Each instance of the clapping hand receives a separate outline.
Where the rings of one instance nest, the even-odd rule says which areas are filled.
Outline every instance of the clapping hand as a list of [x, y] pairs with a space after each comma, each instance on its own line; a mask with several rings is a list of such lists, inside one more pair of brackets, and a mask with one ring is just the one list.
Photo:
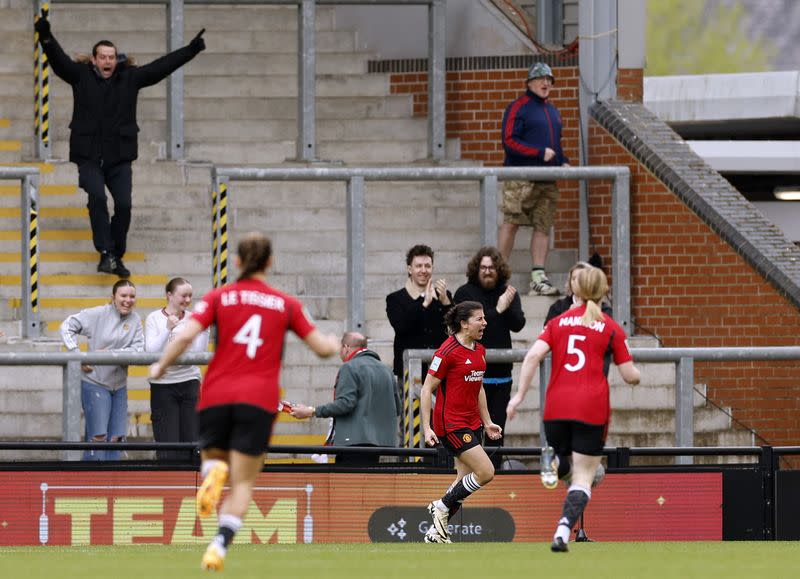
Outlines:
[[206, 29], [204, 28], [189, 42], [189, 47], [197, 54], [202, 51], [206, 49], [206, 45], [204, 40], [202, 37]]
[[447, 294], [447, 285], [446, 280], [442, 279], [438, 279], [434, 285], [435, 291], [439, 300], [442, 305], [446, 306], [450, 305], [450, 300]]
[[431, 304], [433, 299], [435, 296], [435, 292], [433, 288], [433, 280], [431, 279], [428, 283], [425, 290], [422, 307], [427, 308]]
[[501, 296], [499, 297], [496, 309], [499, 314], [501, 314], [508, 309], [513, 300], [516, 293], [516, 289], [512, 286], [509, 285]]

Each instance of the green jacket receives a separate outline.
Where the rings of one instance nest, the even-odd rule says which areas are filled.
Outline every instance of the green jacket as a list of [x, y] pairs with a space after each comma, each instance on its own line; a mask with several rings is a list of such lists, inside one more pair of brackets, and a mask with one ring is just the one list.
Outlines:
[[400, 413], [400, 401], [394, 376], [388, 366], [383, 363], [375, 352], [368, 350], [361, 350], [340, 368], [335, 385], [335, 398], [333, 402], [316, 407], [315, 416], [335, 418], [334, 445], [341, 446], [368, 445], [383, 446], [398, 446], [398, 417]]

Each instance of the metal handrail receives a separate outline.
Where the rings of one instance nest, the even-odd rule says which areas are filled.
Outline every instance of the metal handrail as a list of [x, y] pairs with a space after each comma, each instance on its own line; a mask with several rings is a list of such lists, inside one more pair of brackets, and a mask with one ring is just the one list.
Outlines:
[[[723, 348], [631, 348], [631, 353], [635, 362], [665, 363], [670, 361], [676, 365], [675, 403], [675, 444], [677, 448], [686, 449], [693, 447], [694, 439], [693, 421], [694, 417], [693, 397], [694, 387], [694, 361], [737, 361], [800, 360], [800, 347], [775, 346], [746, 348], [729, 347]], [[403, 352], [403, 370], [410, 385], [421, 385], [423, 380], [422, 371], [422, 362], [430, 362], [436, 350], [410, 349]], [[523, 360], [527, 350], [523, 349], [487, 349], [486, 354], [486, 363], [515, 363]], [[540, 367], [539, 385], [547, 384], [550, 373], [549, 356]], [[419, 396], [419, 386], [407, 388], [407, 394], [416, 400]], [[540, 386], [539, 391], [539, 408], [543, 410], [546, 389]], [[692, 462], [688, 452], [678, 458], [678, 464], [688, 464]], [[540, 426], [540, 439], [545, 440], [543, 426]], [[413, 417], [406, 417], [406, 424], [413, 424]], [[414, 404], [406, 404], [409, 414]]]
[[22, 321], [21, 334], [23, 338], [34, 338], [41, 336], [41, 326], [39, 302], [39, 273], [38, 269], [39, 261], [39, 231], [38, 227], [40, 171], [38, 167], [32, 166], [0, 166], [0, 179], [17, 179], [21, 181], [20, 211], [21, 219], [20, 235], [21, 239], [21, 299]]
[[[298, 7], [298, 136], [296, 144], [297, 160], [312, 161], [316, 159], [316, 119], [315, 112], [316, 90], [316, 58], [315, 21], [316, 5], [427, 5], [428, 10], [428, 155], [434, 159], [443, 159], [445, 152], [445, 85], [446, 15], [445, 0], [130, 0], [134, 4], [167, 4], [167, 45], [170, 52], [183, 46], [184, 4], [267, 5], [286, 5]], [[167, 99], [168, 139], [168, 159], [184, 159], [184, 125], [183, 68], [178, 68], [168, 79]], [[107, 4], [109, 0], [34, 0], [35, 15], [39, 15], [42, 8], [54, 2], [61, 4]], [[50, 146], [37, 131], [37, 154], [41, 159], [50, 154]], [[42, 66], [43, 54], [36, 50], [37, 70]], [[36, 97], [39, 104], [41, 92], [37, 91]]]
[[607, 179], [612, 181], [612, 246], [613, 306], [616, 320], [628, 334], [632, 334], [630, 296], [630, 169], [624, 166], [556, 167], [347, 167], [269, 168], [226, 167], [216, 166], [212, 172], [212, 246], [213, 278], [215, 287], [227, 282], [228, 193], [230, 181], [345, 181], [347, 185], [347, 273], [348, 327], [355, 330], [363, 329], [365, 322], [365, 263], [366, 257], [365, 238], [365, 181], [480, 181], [480, 235], [482, 245], [496, 245], [498, 219], [497, 192], [499, 180], [532, 180], [539, 181]]

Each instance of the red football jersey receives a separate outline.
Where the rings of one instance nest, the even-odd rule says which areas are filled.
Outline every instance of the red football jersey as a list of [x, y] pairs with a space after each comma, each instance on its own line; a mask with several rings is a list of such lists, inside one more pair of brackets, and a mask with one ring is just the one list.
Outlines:
[[217, 329], [217, 342], [215, 352], [202, 385], [198, 409], [219, 405], [240, 403], [258, 406], [270, 412], [277, 412], [279, 397], [279, 377], [285, 334], [290, 329], [302, 339], [315, 329], [299, 300], [276, 290], [260, 280], [245, 279], [211, 291], [194, 307], [193, 317], [206, 328], [215, 322]]
[[462, 345], [454, 336], [450, 336], [437, 350], [430, 364], [428, 373], [441, 380], [437, 393], [433, 416], [433, 428], [436, 435], [441, 438], [448, 432], [464, 428], [476, 429], [481, 427], [482, 423], [479, 410], [478, 397], [486, 368], [485, 349], [480, 343], [475, 342], [475, 350], [470, 349]]
[[590, 327], [583, 326], [581, 319], [585, 311], [585, 305], [571, 309], [550, 321], [538, 338], [548, 343], [552, 352], [552, 371], [546, 392], [544, 420], [573, 420], [595, 425], [606, 425], [610, 417], [609, 387], [606, 375], [606, 356], [611, 353], [615, 364], [619, 365], [632, 360], [626, 341], [624, 330], [611, 318], [604, 314], [602, 320], [592, 323]]

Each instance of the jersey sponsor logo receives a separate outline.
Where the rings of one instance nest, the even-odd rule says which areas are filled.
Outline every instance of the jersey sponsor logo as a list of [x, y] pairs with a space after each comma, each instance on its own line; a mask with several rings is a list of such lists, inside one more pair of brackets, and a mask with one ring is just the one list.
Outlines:
[[605, 322], [599, 321], [593, 321], [587, 326], [583, 324], [582, 316], [570, 316], [568, 317], [562, 317], [559, 321], [559, 327], [566, 327], [583, 326], [598, 332], [603, 332], [605, 327]]
[[464, 376], [464, 382], [479, 382], [483, 380], [484, 370], [471, 370], [470, 373]]
[[469, 444], [467, 443], [471, 443], [473, 438], [471, 434], [469, 433], [465, 433], [462, 437], [463, 442]]
[[434, 357], [430, 364], [429, 369], [433, 371], [437, 371], [441, 363], [442, 359], [438, 356], [434, 356]]

